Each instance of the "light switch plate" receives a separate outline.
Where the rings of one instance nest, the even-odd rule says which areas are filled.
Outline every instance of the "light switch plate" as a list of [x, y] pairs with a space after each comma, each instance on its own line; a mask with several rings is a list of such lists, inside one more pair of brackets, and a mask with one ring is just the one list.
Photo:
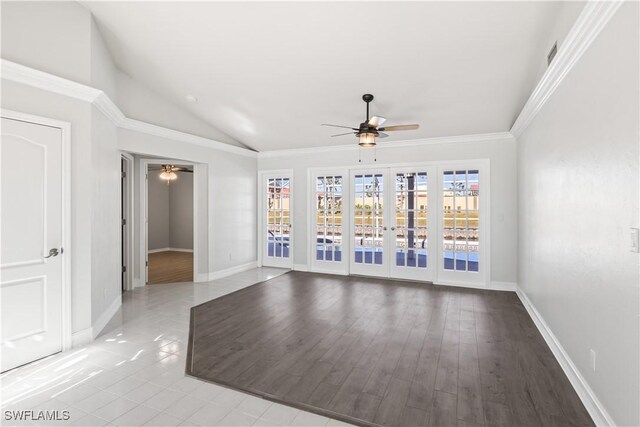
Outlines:
[[640, 229], [636, 228], [631, 228], [631, 251], [636, 253], [640, 253]]

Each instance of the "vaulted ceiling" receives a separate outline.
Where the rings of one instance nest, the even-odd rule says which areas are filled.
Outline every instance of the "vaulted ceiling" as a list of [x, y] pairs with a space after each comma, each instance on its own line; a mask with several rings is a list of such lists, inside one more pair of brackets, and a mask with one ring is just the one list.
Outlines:
[[[259, 151], [356, 143], [355, 136], [329, 137], [337, 130], [320, 126], [321, 122], [354, 126], [364, 120], [365, 106], [360, 97], [365, 93], [375, 94], [371, 113], [387, 117], [387, 124], [420, 123], [420, 130], [394, 133], [388, 140], [399, 140], [505, 131], [509, 130], [536, 83], [548, 48], [545, 34], [553, 24], [559, 2], [86, 2], [96, 19], [118, 67], [127, 74], [241, 142]], [[185, 96], [194, 95], [199, 101], [190, 103]]]

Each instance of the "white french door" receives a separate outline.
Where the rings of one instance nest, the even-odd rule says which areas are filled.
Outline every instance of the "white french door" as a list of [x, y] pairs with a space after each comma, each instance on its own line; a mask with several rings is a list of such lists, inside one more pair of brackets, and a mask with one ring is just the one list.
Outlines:
[[319, 272], [348, 274], [349, 244], [348, 212], [349, 176], [348, 170], [333, 170], [320, 173], [314, 173], [310, 175], [312, 200], [310, 221], [311, 265], [313, 271]]
[[436, 262], [434, 255], [436, 246], [435, 239], [431, 238], [429, 230], [436, 227], [437, 211], [431, 208], [430, 198], [435, 189], [435, 173], [434, 168], [424, 167], [413, 168], [393, 169], [389, 171], [393, 194], [393, 205], [389, 207], [392, 219], [390, 241], [390, 277], [427, 281], [433, 281]]
[[485, 285], [488, 279], [489, 225], [488, 205], [489, 201], [488, 171], [484, 164], [471, 166], [465, 164], [439, 167], [438, 187], [439, 233], [439, 247], [438, 278], [443, 283], [456, 284], [460, 283], [467, 284]]
[[261, 173], [262, 187], [261, 195], [262, 199], [262, 265], [274, 267], [293, 268], [293, 254], [292, 213], [292, 174], [288, 172], [278, 173]]
[[432, 169], [427, 167], [355, 170], [351, 172], [352, 198], [352, 224], [351, 233], [353, 249], [350, 255], [350, 273], [356, 274], [429, 281], [433, 280], [434, 263], [429, 255], [435, 252], [428, 233], [430, 224], [435, 224], [435, 210], [430, 210], [428, 201], [431, 183]]

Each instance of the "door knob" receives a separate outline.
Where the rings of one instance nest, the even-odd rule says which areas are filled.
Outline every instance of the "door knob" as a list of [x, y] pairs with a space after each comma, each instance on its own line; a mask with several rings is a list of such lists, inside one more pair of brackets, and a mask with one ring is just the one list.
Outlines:
[[391, 230], [394, 231], [397, 229], [395, 227], [391, 227]]
[[55, 257], [62, 253], [62, 249], [58, 250], [57, 248], [52, 248], [51, 250], [50, 248], [49, 255], [43, 258], [45, 258], [46, 259], [51, 257]]

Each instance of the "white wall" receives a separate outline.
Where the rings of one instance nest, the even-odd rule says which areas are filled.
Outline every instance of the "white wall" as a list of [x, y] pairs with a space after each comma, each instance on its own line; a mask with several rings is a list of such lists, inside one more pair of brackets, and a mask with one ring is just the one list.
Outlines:
[[1, 3], [2, 21], [2, 58], [85, 84], [91, 84], [91, 68], [89, 58], [91, 46], [91, 29], [90, 12], [78, 3], [69, 1], [55, 2], [40, 1], [32, 2], [9, 1]]
[[134, 119], [185, 132], [237, 146], [245, 147], [239, 142], [183, 109], [174, 105], [155, 92], [145, 87], [119, 70], [114, 74], [117, 88], [117, 97], [113, 100], [127, 117]]
[[171, 246], [169, 233], [170, 227], [170, 202], [169, 187], [166, 183], [166, 181], [162, 181], [155, 176], [157, 172], [150, 171], [147, 188], [148, 216], [148, 251], [167, 248]]
[[148, 189], [148, 250], [153, 250], [169, 248], [176, 249], [193, 249], [193, 174], [177, 171], [178, 178], [167, 185], [166, 181], [158, 179], [158, 171], [149, 172]]
[[[394, 148], [392, 143], [379, 146], [377, 150], [377, 164], [412, 163], [423, 161], [435, 161], [477, 159], [490, 159], [491, 181], [491, 281], [516, 283], [517, 274], [517, 234], [516, 173], [515, 164], [516, 148], [514, 138], [483, 141], [430, 144], [410, 147]], [[307, 195], [309, 187], [307, 180], [307, 168], [324, 167], [358, 167], [358, 149], [346, 151], [307, 153], [295, 155], [260, 156], [258, 166], [259, 170], [294, 169], [293, 197], [294, 211], [294, 264], [307, 264], [307, 248], [308, 244], [307, 227], [308, 210]], [[374, 151], [370, 149], [361, 149], [362, 165], [373, 164]], [[353, 143], [357, 146], [355, 137]]]
[[[539, 312], [617, 425], [640, 426], [638, 406], [640, 400], [639, 299], [639, 254], [630, 252], [629, 227], [638, 227], [639, 207], [639, 43], [638, 2], [624, 3], [518, 140], [519, 250], [519, 285]], [[590, 349], [596, 351], [596, 371], [591, 370]]]
[[[195, 216], [200, 238], [198, 242], [198, 270], [195, 274], [196, 279], [207, 280], [210, 274], [256, 261], [256, 177], [257, 159], [251, 156], [245, 156], [225, 152], [198, 145], [189, 144], [124, 129], [118, 129], [119, 148], [143, 158], [147, 155], [182, 160], [195, 163], [193, 180], [196, 187], [197, 209]], [[136, 253], [139, 254], [139, 233], [136, 233]], [[136, 280], [140, 281], [140, 272], [137, 268], [134, 272]], [[135, 185], [137, 190], [140, 186], [139, 180]], [[140, 203], [139, 194], [135, 198]], [[135, 224], [139, 223], [138, 216]]]
[[[121, 296], [121, 231], [120, 227], [121, 215], [121, 178], [120, 165], [121, 157], [117, 147], [117, 130], [114, 124], [96, 108], [92, 106], [91, 125], [91, 175], [90, 182], [92, 182], [91, 203], [92, 210], [91, 219], [91, 301], [92, 325], [96, 325], [98, 321], [107, 311]], [[92, 333], [97, 334], [103, 325], [99, 325]], [[102, 323], [110, 319], [101, 319]]]

